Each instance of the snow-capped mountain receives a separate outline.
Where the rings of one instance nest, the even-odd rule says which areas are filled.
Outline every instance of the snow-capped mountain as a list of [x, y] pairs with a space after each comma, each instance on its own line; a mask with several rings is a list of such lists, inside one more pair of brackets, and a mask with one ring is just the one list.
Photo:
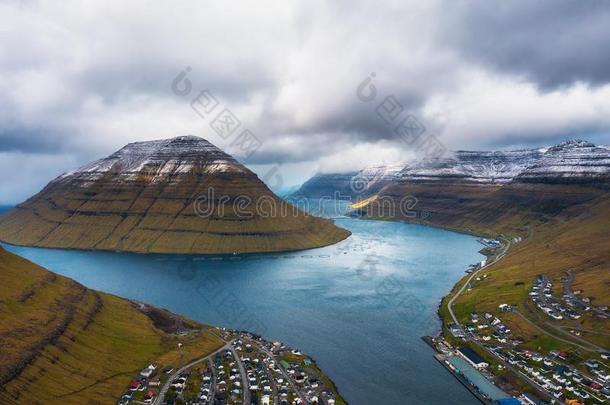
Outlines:
[[195, 170], [205, 173], [236, 172], [243, 172], [247, 170], [233, 158], [206, 140], [195, 136], [182, 136], [169, 139], [139, 142], [129, 144], [109, 156], [85, 165], [78, 169], [62, 175], [58, 180], [63, 181], [81, 181], [88, 184], [106, 175], [112, 175], [117, 176], [117, 180], [126, 181], [135, 180], [144, 175], [152, 181], [159, 181], [164, 177], [190, 173]]
[[458, 180], [481, 183], [504, 183], [509, 182], [525, 169], [539, 160], [546, 149], [539, 149], [527, 149], [511, 151], [456, 151], [453, 156], [439, 160], [415, 162], [407, 166], [400, 172], [399, 177], [404, 180], [420, 181], [443, 180]]
[[511, 183], [576, 183], [602, 185], [610, 183], [610, 147], [597, 146], [585, 141], [567, 141], [555, 146], [507, 151], [458, 151], [443, 159], [414, 161], [405, 165], [377, 166], [363, 169], [357, 172], [325, 174], [318, 174], [307, 181], [295, 195], [314, 198], [329, 197], [338, 192], [351, 198], [374, 194], [387, 185], [398, 182], [407, 183], [431, 183], [440, 182], [467, 183], [483, 185], [503, 185]]
[[[208, 253], [261, 252], [305, 249], [334, 243], [348, 236], [349, 232], [335, 226], [332, 222], [311, 216], [289, 205], [277, 196], [251, 171], [230, 156], [204, 139], [192, 136], [180, 136], [172, 139], [132, 143], [107, 157], [65, 174], [52, 181], [39, 193], [0, 217], [0, 240], [15, 244], [62, 248], [112, 250], [164, 253]], [[262, 208], [257, 204], [263, 201], [266, 205]]]
[[589, 142], [578, 140], [570, 140], [550, 148], [539, 159], [516, 176], [516, 181], [525, 182], [576, 183], [581, 182], [588, 183], [607, 182], [610, 175], [610, 148], [602, 146], [596, 146]]

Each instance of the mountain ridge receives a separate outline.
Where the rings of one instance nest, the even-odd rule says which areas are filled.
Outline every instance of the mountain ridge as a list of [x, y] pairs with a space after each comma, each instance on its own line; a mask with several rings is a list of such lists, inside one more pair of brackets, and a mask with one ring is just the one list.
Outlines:
[[[315, 175], [306, 182], [292, 195], [303, 197], [333, 197], [333, 191], [337, 190], [351, 198], [365, 198], [377, 192], [392, 183], [409, 182], [456, 182], [487, 185], [503, 185], [511, 183], [556, 183], [585, 184], [603, 186], [610, 185], [610, 148], [603, 146], [596, 146], [590, 142], [579, 140], [569, 140], [553, 146], [502, 151], [476, 151], [458, 150], [446, 158], [430, 160], [421, 160], [408, 163], [400, 170], [384, 177], [372, 175], [369, 168], [343, 173], [320, 173]], [[382, 171], [383, 167], [376, 166], [377, 171]], [[362, 183], [367, 183], [363, 188]]]

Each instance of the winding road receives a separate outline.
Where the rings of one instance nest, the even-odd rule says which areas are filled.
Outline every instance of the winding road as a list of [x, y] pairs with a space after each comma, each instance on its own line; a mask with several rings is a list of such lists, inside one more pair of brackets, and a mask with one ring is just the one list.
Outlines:
[[447, 308], [455, 324], [461, 327], [453, 311], [453, 305], [456, 299], [460, 296], [470, 283], [474, 277], [478, 275], [482, 271], [488, 268], [496, 263], [504, 257], [509, 249], [511, 244], [510, 240], [503, 238], [499, 238], [507, 241], [501, 253], [495, 257], [493, 261], [487, 264], [471, 274], [470, 276], [454, 296], [449, 300], [447, 304]]

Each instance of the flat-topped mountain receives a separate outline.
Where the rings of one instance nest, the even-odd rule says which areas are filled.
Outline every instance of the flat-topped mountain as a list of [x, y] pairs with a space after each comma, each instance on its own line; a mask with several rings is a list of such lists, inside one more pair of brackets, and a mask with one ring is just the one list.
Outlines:
[[0, 217], [0, 240], [14, 244], [60, 248], [112, 250], [163, 253], [229, 253], [266, 252], [304, 249], [332, 244], [348, 236], [349, 232], [337, 227], [330, 221], [312, 216], [293, 207], [278, 197], [252, 172], [232, 157], [202, 138], [183, 136], [171, 139], [131, 143], [111, 155], [63, 175], [52, 181], [39, 193]]

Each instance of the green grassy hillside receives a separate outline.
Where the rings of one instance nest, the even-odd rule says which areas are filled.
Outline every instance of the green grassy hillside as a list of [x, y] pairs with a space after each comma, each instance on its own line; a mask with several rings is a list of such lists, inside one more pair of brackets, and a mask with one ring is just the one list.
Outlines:
[[[213, 333], [214, 329], [194, 323], [163, 311], [144, 306], [110, 295], [90, 290], [71, 280], [54, 274], [0, 248], [0, 404], [113, 404], [120, 397], [136, 372], [151, 362], [177, 365], [211, 352], [225, 344]], [[178, 336], [175, 332], [179, 330], [189, 332]], [[184, 345], [180, 350], [177, 346], [178, 341]]]

